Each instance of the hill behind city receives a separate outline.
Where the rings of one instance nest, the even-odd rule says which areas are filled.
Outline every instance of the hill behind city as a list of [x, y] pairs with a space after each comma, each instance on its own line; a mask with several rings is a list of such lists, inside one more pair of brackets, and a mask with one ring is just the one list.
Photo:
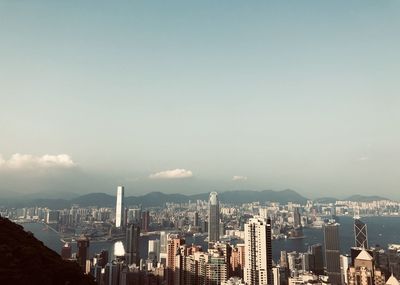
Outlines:
[[[90, 206], [111, 207], [115, 206], [116, 197], [112, 195], [104, 193], [91, 193], [69, 199], [61, 198], [27, 198], [4, 199], [0, 200], [0, 205], [4, 205], [18, 207], [29, 207], [33, 206], [48, 207], [55, 209], [69, 208], [73, 205], [78, 205], [84, 207]], [[287, 189], [282, 191], [266, 190], [261, 191], [245, 190], [239, 190], [222, 192], [218, 193], [220, 202], [230, 204], [239, 204], [255, 202], [265, 203], [266, 202], [277, 202], [285, 204], [291, 202], [301, 204], [305, 204], [308, 199], [294, 190]], [[144, 207], [161, 207], [167, 203], [181, 203], [194, 202], [198, 200], [208, 200], [210, 192], [190, 195], [180, 194], [168, 194], [160, 192], [151, 192], [146, 194], [137, 196], [126, 196], [124, 201], [126, 206], [140, 205]], [[339, 199], [331, 197], [315, 199], [316, 202], [327, 203], [333, 203], [337, 200], [343, 200], [367, 202], [377, 200], [388, 200], [387, 198], [376, 196], [354, 195], [347, 198]]]

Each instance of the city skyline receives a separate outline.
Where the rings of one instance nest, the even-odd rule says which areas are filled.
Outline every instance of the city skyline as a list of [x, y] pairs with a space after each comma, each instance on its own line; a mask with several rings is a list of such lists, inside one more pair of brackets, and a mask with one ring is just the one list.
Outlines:
[[[56, 210], [51, 202], [48, 207], [35, 206], [20, 208], [4, 206], [0, 208], [0, 223], [7, 223], [3, 216], [22, 225], [26, 229], [33, 228], [33, 232], [22, 232], [23, 235], [40, 237], [46, 245], [61, 252], [61, 259], [76, 262], [77, 269], [95, 279], [96, 284], [146, 284], [169, 285], [199, 284], [246, 285], [324, 284], [375, 285], [393, 284], [400, 275], [398, 235], [396, 229], [400, 203], [393, 201], [372, 201], [368, 203], [357, 201], [341, 201], [335, 204], [322, 201], [310, 201], [298, 204], [291, 201], [284, 203], [257, 201], [251, 203], [219, 204], [218, 193], [210, 193], [208, 198], [182, 203], [170, 202], [158, 207], [148, 207], [126, 203], [122, 186], [117, 186], [112, 207], [95, 205], [87, 206], [77, 204]], [[372, 246], [368, 247], [367, 224], [372, 226]], [[300, 229], [305, 230], [304, 235], [295, 232]], [[125, 213], [122, 223], [121, 212]], [[360, 214], [366, 217], [360, 220]], [[19, 230], [23, 228], [14, 224]]]
[[323, 1], [160, 0], [148, 1], [18, 1], [0, 0], [0, 256], [0, 284], [163, 285], [400, 285], [400, 167], [400, 131], [400, 88], [398, 77], [400, 73], [400, 0], [351, 0]]
[[124, 184], [134, 194], [154, 191], [191, 193], [240, 189], [265, 190], [294, 189], [306, 196], [315, 197], [319, 192], [343, 194], [352, 193], [380, 194], [399, 199], [398, 147], [400, 138], [395, 130], [400, 123], [397, 75], [400, 64], [397, 54], [400, 44], [397, 34], [400, 24], [399, 1], [383, 1], [287, 2], [275, 1], [248, 3], [233, 1], [190, 3], [180, 1], [143, 3], [125, 2], [118, 5], [104, 1], [76, 5], [51, 1], [28, 2], [2, 1], [0, 7], [2, 42], [0, 46], [0, 77], [1, 131], [3, 139], [0, 146], [0, 193], [69, 192], [112, 192], [114, 185]]

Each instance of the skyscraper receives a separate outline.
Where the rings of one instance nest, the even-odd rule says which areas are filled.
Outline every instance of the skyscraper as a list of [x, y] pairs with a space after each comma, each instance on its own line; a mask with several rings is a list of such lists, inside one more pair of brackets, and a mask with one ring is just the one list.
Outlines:
[[298, 207], [295, 207], [293, 212], [294, 226], [296, 228], [302, 227], [301, 226], [301, 217], [300, 212]]
[[171, 235], [168, 239], [167, 250], [166, 271], [166, 275], [167, 285], [175, 285], [175, 280], [176, 278], [175, 274], [176, 266], [176, 260], [177, 262], [176, 256], [180, 247], [181, 246], [185, 244], [185, 240], [177, 236], [173, 237]]
[[138, 225], [134, 224], [130, 224], [127, 229], [126, 232], [126, 251], [127, 261], [129, 265], [134, 264], [139, 267], [140, 256], [139, 255], [139, 246], [140, 228]]
[[149, 231], [150, 217], [149, 211], [145, 211], [141, 213], [141, 227], [143, 232], [147, 232]]
[[251, 218], [245, 225], [245, 254], [244, 277], [245, 284], [254, 285], [269, 285], [273, 284], [272, 261], [271, 223], [270, 219], [256, 218]]
[[312, 268], [312, 271], [318, 275], [323, 275], [324, 271], [324, 270], [323, 249], [322, 244], [315, 244], [311, 246], [310, 247], [310, 251], [313, 256], [314, 260], [313, 264], [314, 268]]
[[195, 227], [199, 227], [199, 215], [197, 211], [194, 212], [193, 222], [193, 226]]
[[219, 240], [220, 224], [220, 212], [219, 207], [218, 194], [215, 192], [211, 192], [209, 197], [208, 222], [208, 236], [209, 242], [215, 242]]
[[363, 248], [367, 250], [368, 246], [367, 225], [360, 220], [359, 218], [355, 218], [354, 221], [354, 228], [355, 242], [355, 246], [359, 248]]
[[167, 259], [168, 255], [167, 257], [168, 238], [168, 233], [164, 231], [160, 232], [160, 253], [159, 260], [162, 264], [166, 265]]
[[[342, 281], [341, 284], [348, 284], [348, 272], [350, 261], [351, 260], [350, 256], [346, 255], [340, 255], [340, 259], [341, 273], [341, 277]], [[378, 285], [377, 283], [376, 285]]]
[[118, 228], [120, 228], [124, 226], [124, 187], [122, 186], [118, 186], [117, 189], [116, 208], [116, 219], [115, 226]]
[[333, 285], [340, 285], [341, 283], [340, 255], [339, 232], [339, 227], [341, 225], [335, 222], [330, 222], [324, 225], [324, 232], [325, 254], [326, 268], [327, 274], [329, 278], [329, 282]]
[[88, 258], [88, 254], [89, 240], [86, 236], [81, 236], [77, 241], [78, 252], [77, 253], [77, 259], [78, 263], [81, 267], [83, 271], [86, 271], [86, 262]]

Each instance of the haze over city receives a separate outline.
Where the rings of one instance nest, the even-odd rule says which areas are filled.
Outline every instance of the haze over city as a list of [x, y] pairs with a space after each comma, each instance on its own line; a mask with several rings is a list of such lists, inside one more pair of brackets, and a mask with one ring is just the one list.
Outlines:
[[108, 1], [84, 2], [75, 5], [69, 1], [0, 1], [0, 134], [0, 195], [4, 197], [25, 193], [47, 192], [68, 195], [96, 192], [115, 193], [115, 185], [125, 185], [127, 196], [156, 191], [186, 194], [233, 190], [294, 189], [306, 197], [345, 196], [353, 194], [377, 194], [400, 200], [399, 160], [400, 126], [398, 75], [400, 71], [399, 1], [258, 1], [251, 3], [244, 1], [124, 1], [117, 4]]

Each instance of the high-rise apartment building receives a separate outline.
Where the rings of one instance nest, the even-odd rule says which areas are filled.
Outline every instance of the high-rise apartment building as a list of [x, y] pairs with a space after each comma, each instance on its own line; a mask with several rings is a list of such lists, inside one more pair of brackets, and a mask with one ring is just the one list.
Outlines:
[[329, 282], [333, 285], [341, 285], [341, 278], [340, 255], [339, 232], [339, 224], [335, 222], [331, 221], [324, 225], [324, 234], [325, 254], [326, 268], [327, 274], [329, 278]]
[[182, 245], [178, 247], [175, 257], [175, 269], [173, 273], [174, 285], [216, 285], [221, 284], [227, 280], [229, 276], [229, 265], [227, 262], [228, 257], [225, 255], [229, 252], [222, 244], [218, 244], [216, 248], [212, 248], [205, 252], [200, 251], [202, 247]]
[[278, 264], [278, 266], [273, 268], [273, 278], [274, 282], [273, 285], [279, 285], [281, 284], [280, 280], [281, 282], [281, 269]]
[[301, 228], [301, 215], [298, 207], [295, 207], [293, 212], [293, 216], [294, 226], [296, 228]]
[[348, 284], [348, 271], [351, 259], [350, 256], [346, 255], [340, 255], [340, 259], [341, 273], [342, 284]]
[[269, 285], [273, 284], [272, 261], [271, 223], [270, 219], [256, 218], [251, 218], [245, 225], [245, 253], [244, 276], [244, 281], [249, 285]]
[[122, 186], [118, 186], [117, 190], [116, 207], [115, 224], [116, 228], [120, 228], [124, 226], [124, 222], [125, 220], [124, 216], [125, 212], [124, 205], [124, 187]]
[[243, 270], [245, 259], [245, 253], [244, 255], [245, 249], [245, 245], [243, 244], [237, 244], [236, 246], [232, 248], [232, 250], [230, 260], [230, 266], [229, 270], [230, 276], [244, 277], [243, 276]]
[[145, 211], [141, 213], [141, 227], [143, 232], [147, 232], [149, 231], [150, 219], [150, 215], [149, 211]]
[[218, 194], [215, 192], [211, 192], [209, 197], [208, 214], [208, 238], [209, 242], [215, 242], [219, 240], [220, 232], [220, 214], [219, 205]]
[[130, 208], [132, 209], [128, 209], [127, 214], [127, 223], [135, 223], [140, 224], [141, 216], [141, 209], [139, 208]]
[[[173, 284], [176, 285], [183, 285], [190, 284], [187, 279], [189, 277], [187, 273], [187, 249], [186, 245], [182, 245], [177, 248], [177, 251], [175, 255], [174, 264], [174, 269], [172, 274], [173, 276]], [[171, 280], [171, 277], [167, 277], [168, 281]], [[166, 271], [169, 272], [171, 271]]]
[[185, 244], [185, 240], [177, 236], [173, 237], [172, 236], [168, 238], [167, 249], [166, 271], [166, 275], [167, 285], [175, 285], [175, 278], [174, 273], [177, 266], [176, 261], [176, 256], [178, 255], [180, 246], [184, 245]]
[[288, 269], [289, 265], [288, 267], [288, 259], [287, 252], [285, 251], [281, 251], [280, 254], [280, 266], [286, 269]]
[[58, 211], [52, 210], [48, 210], [47, 212], [46, 219], [46, 223], [50, 224], [54, 223], [58, 223], [59, 219], [59, 216], [60, 212]]
[[360, 220], [359, 218], [355, 218], [354, 221], [354, 227], [355, 243], [355, 247], [367, 249], [368, 247], [368, 240], [367, 229], [367, 225]]
[[206, 265], [206, 279], [209, 283], [210, 284], [220, 284], [228, 279], [228, 265], [226, 261], [226, 256], [221, 252], [217, 250], [209, 250], [209, 259], [207, 264]]
[[156, 239], [157, 240], [149, 240], [148, 243], [148, 253], [149, 259], [151, 255], [157, 262], [159, 260], [160, 252], [160, 240]]

